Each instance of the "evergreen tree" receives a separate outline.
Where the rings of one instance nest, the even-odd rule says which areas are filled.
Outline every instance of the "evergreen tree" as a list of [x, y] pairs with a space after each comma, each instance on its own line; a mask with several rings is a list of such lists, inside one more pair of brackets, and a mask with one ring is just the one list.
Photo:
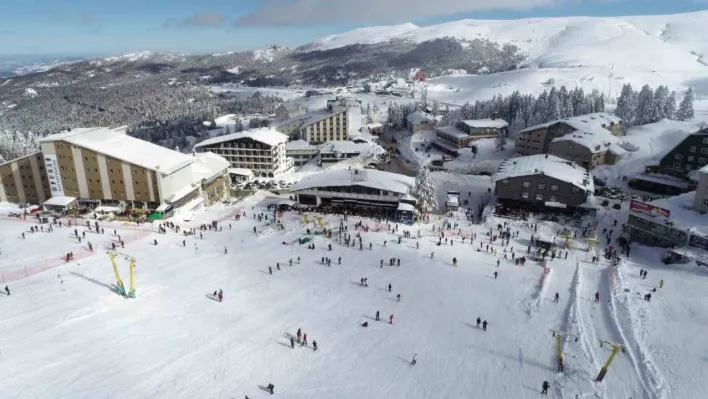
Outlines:
[[689, 87], [685, 94], [683, 99], [680, 104], [677, 112], [676, 113], [676, 118], [681, 121], [683, 121], [694, 118], [693, 99], [693, 93], [692, 88]]
[[373, 115], [370, 103], [367, 103], [366, 112], [366, 123], [369, 124], [373, 123]]
[[432, 105], [432, 107], [431, 112], [433, 116], [437, 116], [440, 115], [439, 103], [436, 101], [434, 101]]
[[495, 143], [496, 149], [500, 151], [504, 151], [506, 147], [507, 141], [507, 137], [506, 133], [503, 129], [499, 129], [499, 130], [495, 138]]
[[654, 96], [653, 91], [649, 85], [644, 85], [637, 96], [636, 114], [636, 121], [635, 121], [637, 125], [643, 125], [652, 122], [653, 104]]
[[518, 132], [526, 128], [524, 119], [522, 111], [519, 109], [516, 113], [515, 117], [512, 120], [510, 124], [510, 133], [513, 134]]
[[623, 126], [627, 127], [633, 125], [636, 106], [635, 103], [635, 93], [630, 83], [623, 85], [620, 95], [617, 102], [615, 113], [623, 122]]
[[430, 171], [425, 167], [421, 167], [416, 177], [414, 191], [418, 199], [418, 206], [421, 213], [423, 215], [427, 214], [437, 208], [436, 191], [431, 179]]
[[427, 111], [428, 102], [427, 99], [427, 86], [424, 85], [421, 90], [421, 105], [422, 109]]
[[657, 87], [654, 93], [654, 97], [652, 105], [652, 113], [651, 122], [657, 122], [667, 117], [666, 112], [666, 104], [668, 100], [669, 96], [669, 92], [666, 86], [661, 85]]
[[664, 111], [663, 111], [666, 118], [670, 119], [674, 119], [675, 118], [676, 110], [676, 92], [672, 91], [670, 95], [668, 97], [664, 105]]
[[561, 102], [559, 98], [557, 93], [553, 90], [549, 95], [549, 99], [546, 117], [546, 121], [548, 122], [557, 120], [562, 119], [561, 106]]

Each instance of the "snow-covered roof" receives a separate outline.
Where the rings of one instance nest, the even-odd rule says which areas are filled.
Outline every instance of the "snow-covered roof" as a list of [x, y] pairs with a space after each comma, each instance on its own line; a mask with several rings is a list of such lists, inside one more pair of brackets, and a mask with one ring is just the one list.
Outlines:
[[448, 126], [446, 127], [440, 127], [436, 128], [436, 132], [441, 132], [447, 135], [460, 139], [465, 138], [470, 136], [471, 135], [458, 129], [454, 126]]
[[390, 191], [401, 194], [406, 194], [414, 186], [414, 178], [399, 174], [375, 170], [376, 169], [368, 169], [366, 170], [359, 170], [358, 174], [364, 174], [365, 178], [358, 180], [352, 180], [353, 171], [347, 170], [326, 171], [308, 176], [293, 185], [292, 190], [297, 191], [320, 187], [349, 186], [361, 186]]
[[320, 152], [322, 154], [336, 153], [359, 154], [370, 156], [386, 152], [380, 146], [374, 143], [356, 143], [352, 141], [329, 141], [322, 145]]
[[286, 144], [286, 150], [297, 150], [312, 149], [316, 149], [317, 147], [304, 140], [299, 140], [288, 141]]
[[417, 111], [408, 115], [406, 119], [408, 123], [414, 124], [427, 123], [436, 123], [436, 118], [429, 114], [422, 111]]
[[43, 205], [56, 206], [62, 206], [64, 207], [69, 205], [77, 199], [75, 197], [63, 196], [54, 196], [49, 199], [43, 203]]
[[498, 118], [494, 119], [486, 119], [464, 120], [460, 121], [469, 127], [476, 128], [496, 128], [501, 129], [509, 126], [509, 123], [502, 119]]
[[603, 128], [598, 128], [594, 127], [586, 130], [577, 130], [560, 137], [555, 138], [551, 142], [553, 143], [571, 141], [587, 148], [593, 153], [597, 153], [609, 150], [619, 156], [626, 154], [625, 150], [620, 147], [622, 141]]
[[192, 168], [194, 180], [209, 179], [218, 174], [222, 174], [224, 170], [228, 169], [231, 163], [221, 156], [218, 155], [211, 152], [196, 153], [197, 162], [192, 163]]
[[698, 170], [698, 172], [703, 174], [708, 175], [708, 165], [707, 165], [703, 167]]
[[252, 170], [251, 169], [241, 168], [228, 168], [228, 173], [231, 174], [243, 176], [253, 176], [254, 174]]
[[301, 111], [305, 109], [301, 104], [293, 102], [286, 102], [279, 104], [282, 106], [289, 112], [296, 111]]
[[383, 128], [383, 124], [381, 123], [369, 123], [371, 124], [366, 124], [364, 127], [371, 129]]
[[543, 154], [537, 154], [535, 155], [525, 156], [506, 160], [501, 164], [498, 172], [492, 176], [493, 181], [497, 181], [510, 178], [542, 174], [574, 185], [586, 191], [594, 191], [593, 179], [588, 171], [584, 168], [572, 162], [553, 155]]
[[545, 123], [529, 127], [518, 132], [520, 134], [521, 134], [540, 129], [549, 127], [556, 124], [563, 123], [581, 131], [591, 131], [598, 128], [604, 130], [603, 126], [608, 126], [613, 124], [623, 122], [620, 118], [612, 114], [604, 112], [597, 112], [599, 113], [594, 113], [576, 116], [552, 121]]
[[413, 205], [405, 203], [399, 203], [397, 210], [402, 211], [408, 211], [413, 212], [415, 211], [415, 207]]
[[263, 128], [251, 129], [205, 140], [193, 146], [197, 148], [210, 145], [247, 138], [272, 146], [287, 142], [288, 136], [279, 132], [272, 128], [264, 127]]
[[115, 129], [107, 128], [80, 128], [67, 132], [46, 136], [38, 141], [43, 142], [51, 142], [63, 140], [77, 146], [132, 164], [152, 170], [158, 171], [163, 174], [170, 174], [194, 162], [194, 157], [145, 141], [127, 135], [124, 127]]

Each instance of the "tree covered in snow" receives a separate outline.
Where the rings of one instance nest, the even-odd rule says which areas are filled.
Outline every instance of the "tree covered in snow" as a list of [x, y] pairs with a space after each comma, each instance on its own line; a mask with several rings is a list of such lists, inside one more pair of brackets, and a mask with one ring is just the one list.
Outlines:
[[668, 101], [669, 97], [669, 92], [668, 87], [661, 85], [656, 88], [654, 92], [654, 96], [652, 106], [652, 121], [659, 121], [665, 118], [669, 118], [671, 117], [666, 115], [666, 105]]
[[506, 147], [507, 141], [507, 137], [506, 132], [502, 129], [500, 129], [495, 137], [495, 145], [496, 149], [500, 151], [504, 151]]
[[615, 113], [623, 122], [625, 126], [633, 125], [636, 106], [636, 94], [630, 83], [623, 85], [622, 90], [617, 102]]
[[366, 123], [369, 124], [373, 123], [373, 115], [370, 103], [367, 103], [366, 111]]
[[422, 215], [424, 215], [429, 213], [438, 207], [435, 188], [433, 184], [429, 169], [421, 166], [416, 177], [414, 191], [418, 199], [418, 207]]
[[669, 95], [665, 104], [664, 105], [664, 109], [663, 111], [666, 116], [666, 118], [670, 119], [674, 119], [675, 117], [677, 104], [676, 103], [676, 92], [672, 91], [670, 95]]
[[637, 102], [635, 114], [635, 118], [636, 124], [641, 125], [647, 124], [653, 122], [654, 102], [654, 95], [653, 91], [649, 85], [644, 85], [640, 91], [637, 96]]
[[676, 118], [681, 121], [695, 118], [694, 117], [693, 100], [693, 93], [692, 88], [689, 87], [685, 94], [683, 99], [680, 104], [677, 112], [676, 113]]
[[18, 132], [0, 131], [0, 158], [1, 158], [7, 161], [18, 158], [39, 150], [39, 146], [37, 141], [37, 137], [31, 132], [24, 135]]

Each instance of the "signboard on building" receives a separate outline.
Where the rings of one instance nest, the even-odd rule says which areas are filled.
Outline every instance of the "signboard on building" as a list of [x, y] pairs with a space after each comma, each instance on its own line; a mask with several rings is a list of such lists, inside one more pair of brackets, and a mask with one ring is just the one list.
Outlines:
[[45, 154], [44, 157], [45, 167], [49, 182], [51, 194], [53, 196], [63, 196], [64, 192], [63, 185], [61, 179], [60, 171], [56, 155], [50, 154]]
[[670, 218], [670, 210], [639, 201], [635, 200], [631, 200], [630, 207], [630, 211], [647, 214], [664, 218]]

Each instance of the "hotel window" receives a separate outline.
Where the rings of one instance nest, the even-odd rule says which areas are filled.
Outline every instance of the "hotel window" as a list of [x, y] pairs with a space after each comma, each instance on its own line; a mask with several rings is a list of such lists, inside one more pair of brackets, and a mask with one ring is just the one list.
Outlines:
[[557, 198], [558, 199], [556, 195], [550, 195], [549, 198], [550, 201], [553, 202], [557, 202]]
[[694, 146], [690, 146], [689, 151], [693, 153], [694, 152], [696, 152], [696, 147]]
[[539, 190], [543, 190], [545, 189], [545, 185], [547, 184], [544, 183], [538, 183], [537, 185], [537, 189]]
[[525, 181], [523, 182], [522, 183], [522, 187], [525, 188], [530, 188], [530, 183], [529, 181]]
[[683, 158], [682, 154], [675, 154], [675, 159], [678, 160], [682, 160]]
[[552, 184], [550, 188], [552, 192], [553, 191], [557, 191], [559, 190], [559, 186], [554, 184]]
[[522, 198], [527, 199], [529, 198], [529, 193], [527, 192], [522, 192], [521, 194]]
[[574, 186], [572, 191], [574, 192], [572, 193], [576, 193], [579, 192], [579, 188], [575, 186]]
[[539, 193], [537, 194], [536, 195], [536, 200], [541, 201], [543, 200], [543, 194]]
[[681, 168], [681, 164], [677, 162], [675, 163], [673, 163], [673, 168]]

